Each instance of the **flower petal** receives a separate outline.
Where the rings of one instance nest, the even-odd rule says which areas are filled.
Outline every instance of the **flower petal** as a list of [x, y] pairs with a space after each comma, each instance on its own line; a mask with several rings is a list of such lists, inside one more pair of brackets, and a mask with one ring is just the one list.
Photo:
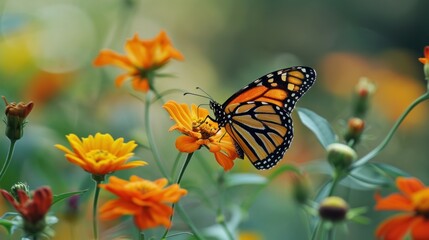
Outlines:
[[133, 72], [135, 69], [130, 60], [125, 56], [123, 56], [113, 51], [106, 49], [107, 50], [102, 50], [94, 61], [93, 63], [95, 66], [114, 65], [123, 69], [129, 72]]
[[191, 153], [194, 152], [200, 148], [201, 146], [202, 145], [198, 144], [198, 139], [192, 137], [186, 136], [180, 136], [176, 139], [176, 143], [175, 144], [177, 149], [181, 152]]
[[397, 193], [395, 193], [383, 198], [377, 200], [377, 203], [375, 207], [376, 210], [396, 210], [409, 211], [413, 211], [414, 209], [411, 199], [407, 198], [401, 194]]
[[419, 180], [416, 178], [410, 178], [402, 177], [398, 177], [396, 180], [396, 184], [399, 190], [405, 194], [405, 195], [409, 196], [416, 192], [417, 192], [425, 188], [424, 184]]
[[429, 226], [429, 220], [425, 218], [421, 217], [419, 217], [414, 223], [411, 231], [412, 239], [419, 240], [429, 239], [429, 230], [428, 232]]
[[377, 229], [376, 232], [376, 236], [381, 239], [392, 240], [399, 240], [403, 238], [403, 237], [407, 232], [409, 228], [413, 222], [414, 218], [412, 215], [399, 215], [392, 217], [383, 222]]
[[150, 87], [149, 82], [146, 78], [134, 77], [133, 76], [132, 82], [132, 86], [134, 90], [145, 92], [149, 91]]

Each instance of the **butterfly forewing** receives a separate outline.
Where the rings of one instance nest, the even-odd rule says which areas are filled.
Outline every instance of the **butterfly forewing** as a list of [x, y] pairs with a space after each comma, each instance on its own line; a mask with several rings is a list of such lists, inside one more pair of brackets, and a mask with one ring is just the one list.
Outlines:
[[272, 72], [254, 81], [240, 90], [228, 99], [222, 106], [227, 107], [231, 104], [253, 101], [268, 102], [284, 108], [290, 113], [293, 109], [297, 101], [313, 84], [316, 77], [316, 73], [313, 69], [308, 67], [299, 66], [297, 67], [293, 67]]
[[292, 140], [293, 136], [293, 130], [292, 121], [290, 115], [296, 103], [303, 94], [314, 84], [316, 77], [316, 73], [312, 68], [299, 66], [280, 70], [270, 73], [254, 81], [240, 90], [229, 98], [225, 103], [221, 105], [212, 100], [210, 105], [214, 112], [216, 119], [220, 127], [225, 127], [226, 131], [234, 140], [239, 153], [244, 153], [257, 169], [268, 169], [274, 166], [278, 161], [282, 159]]

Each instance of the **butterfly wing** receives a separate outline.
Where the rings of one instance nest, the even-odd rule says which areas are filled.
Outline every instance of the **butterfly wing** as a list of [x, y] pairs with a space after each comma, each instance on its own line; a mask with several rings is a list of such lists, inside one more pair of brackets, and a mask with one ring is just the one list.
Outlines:
[[309, 67], [299, 66], [288, 68], [269, 73], [257, 79], [234, 94], [222, 105], [225, 110], [235, 104], [252, 101], [268, 102], [276, 105], [280, 107], [285, 108], [288, 113], [292, 111], [296, 103], [299, 99], [314, 83], [316, 78], [316, 74], [315, 70]]
[[228, 133], [234, 140], [239, 149], [238, 153], [243, 152], [257, 169], [268, 169], [274, 166], [278, 161], [282, 159], [284, 154], [290, 145], [293, 137], [293, 131], [292, 122], [290, 115], [296, 103], [303, 94], [314, 84], [316, 77], [316, 72], [312, 68], [301, 66], [297, 66], [272, 72], [254, 81], [240, 90], [229, 98], [225, 103], [221, 105], [213, 101], [210, 103], [220, 127], [224, 127]]
[[234, 112], [231, 112], [231, 121], [224, 126], [226, 130], [257, 169], [268, 169], [276, 165], [278, 161], [282, 159], [285, 152], [288, 148], [292, 140], [293, 136], [292, 120], [286, 110], [276, 105], [265, 102], [244, 102], [246, 103], [235, 104]]

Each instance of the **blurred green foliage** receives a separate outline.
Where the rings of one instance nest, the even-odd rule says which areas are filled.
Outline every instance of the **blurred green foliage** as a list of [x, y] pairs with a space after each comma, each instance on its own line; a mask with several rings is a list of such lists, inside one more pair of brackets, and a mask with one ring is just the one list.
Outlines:
[[[311, 109], [328, 120], [339, 135], [344, 129], [351, 110], [353, 88], [360, 77], [367, 75], [377, 84], [377, 91], [367, 119], [367, 129], [357, 150], [358, 155], [363, 155], [380, 142], [398, 115], [389, 108], [401, 112], [404, 108], [390, 98], [407, 104], [426, 89], [421, 65], [416, 59], [422, 55], [422, 48], [429, 43], [428, 16], [429, 2], [424, 0], [374, 1], [369, 0], [353, 1], [332, 0], [328, 1], [305, 0], [267, 1], [199, 1], [195, 0], [147, 1], [125, 0], [85, 1], [54, 1], [0, 0], [0, 95], [6, 96], [9, 101], [34, 101], [35, 107], [28, 120], [23, 139], [18, 142], [12, 164], [0, 186], [7, 189], [17, 181], [25, 181], [33, 188], [43, 185], [50, 185], [56, 194], [83, 189], [88, 185], [89, 176], [65, 160], [62, 153], [52, 146], [57, 143], [66, 144], [65, 134], [74, 133], [81, 136], [102, 132], [139, 141], [138, 157], [149, 162], [150, 166], [116, 174], [123, 177], [135, 174], [150, 179], [160, 177], [147, 146], [143, 126], [143, 94], [132, 92], [131, 87], [115, 88], [113, 81], [119, 70], [112, 68], [93, 68], [92, 61], [101, 49], [108, 48], [122, 53], [125, 40], [137, 33], [143, 38], [152, 38], [162, 29], [168, 33], [175, 47], [183, 53], [186, 61], [170, 63], [163, 72], [175, 74], [175, 78], [160, 78], [155, 84], [158, 90], [177, 89], [194, 92], [195, 87], [201, 87], [220, 102], [251, 81], [268, 72], [294, 65], [307, 65], [316, 69], [319, 75], [315, 85], [298, 105]], [[281, 177], [261, 192], [252, 208], [245, 215], [239, 229], [258, 232], [266, 239], [306, 239], [308, 235], [303, 214], [290, 198], [287, 177]], [[419, 112], [409, 115], [410, 123], [403, 125], [388, 147], [374, 161], [389, 163], [428, 183], [428, 144], [427, 111], [420, 106]], [[250, 185], [217, 197], [216, 182], [220, 168], [206, 151], [201, 151], [191, 163], [183, 180], [183, 187], [196, 190], [184, 204], [193, 220], [202, 228], [215, 224], [216, 212], [211, 211], [208, 203], [191, 197], [203, 191], [210, 203], [215, 198], [230, 198], [229, 203], [240, 204], [235, 195], [248, 196], [256, 189]], [[295, 113], [295, 140], [284, 161], [297, 165], [325, 157], [323, 149], [309, 130], [305, 129]], [[347, 239], [372, 239], [375, 227], [387, 214], [372, 213], [373, 191], [351, 191], [340, 186], [338, 194], [346, 193], [348, 204], [355, 207], [368, 206], [371, 223], [367, 225], [350, 224]], [[169, 149], [162, 152], [165, 166], [171, 166], [177, 154], [174, 144], [177, 133], [169, 133], [168, 129], [173, 123], [162, 108], [162, 102], [158, 100], [151, 108], [153, 130], [160, 149]], [[207, 103], [204, 99], [174, 93], [165, 97], [180, 102]], [[268, 174], [253, 169], [249, 163], [237, 160], [233, 172]], [[9, 142], [5, 136], [0, 141], [0, 159], [5, 159]], [[319, 173], [311, 176], [316, 190], [324, 179]], [[179, 219], [174, 226], [185, 227]], [[343, 73], [353, 77], [343, 79]], [[64, 211], [59, 205], [55, 211]]]

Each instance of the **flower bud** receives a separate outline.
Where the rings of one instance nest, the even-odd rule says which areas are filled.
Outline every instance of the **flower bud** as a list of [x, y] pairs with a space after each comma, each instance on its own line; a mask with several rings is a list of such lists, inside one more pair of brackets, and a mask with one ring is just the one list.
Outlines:
[[65, 219], [69, 221], [70, 222], [74, 222], [78, 219], [80, 212], [80, 197], [79, 195], [75, 195], [70, 197], [66, 200], [64, 215]]
[[25, 104], [21, 102], [17, 104], [13, 102], [9, 104], [3, 95], [3, 99], [6, 105], [5, 111], [6, 119], [6, 127], [5, 134], [11, 141], [15, 141], [19, 139], [23, 136], [23, 129], [25, 122], [26, 117], [28, 116], [32, 109], [34, 105], [31, 101]]
[[19, 224], [24, 231], [26, 236], [28, 236], [32, 239], [38, 239], [42, 236], [48, 234], [48, 223], [45, 217], [49, 210], [52, 204], [53, 199], [53, 195], [51, 189], [47, 186], [38, 188], [33, 192], [29, 194], [22, 189], [17, 189], [23, 187], [23, 185], [17, 185], [16, 192], [19, 197], [15, 198], [10, 193], [0, 188], [0, 192], [3, 196], [16, 210], [21, 216], [22, 220]]
[[324, 220], [335, 222], [341, 221], [345, 219], [348, 210], [348, 206], [347, 204], [342, 198], [334, 196], [330, 196], [332, 197], [328, 197], [322, 201], [319, 207], [319, 216]]
[[362, 119], [358, 118], [350, 118], [348, 122], [348, 128], [346, 133], [344, 137], [346, 142], [353, 141], [354, 141], [354, 143], [360, 142], [359, 141], [365, 126], [365, 122]]
[[343, 172], [357, 159], [357, 155], [355, 151], [347, 145], [338, 143], [333, 143], [327, 147], [327, 160], [336, 171], [336, 172], [341, 174]]
[[18, 190], [20, 190], [24, 192], [25, 194], [29, 196], [30, 194], [29, 187], [27, 183], [19, 182], [15, 184], [11, 187], [11, 189], [10, 193], [11, 193], [13, 197], [19, 201], [20, 198], [19, 197]]
[[293, 175], [292, 182], [291, 180], [292, 186], [292, 195], [296, 202], [300, 203], [301, 204], [305, 204], [309, 198], [311, 194], [310, 184], [307, 175], [296, 174], [298, 175]]
[[425, 76], [425, 79], [429, 81], [429, 46], [426, 46], [424, 49], [424, 56], [423, 58], [419, 58], [419, 61], [424, 64], [424, 68], [423, 68]]
[[356, 86], [355, 91], [355, 99], [354, 112], [354, 116], [362, 117], [365, 116], [365, 115], [369, 108], [369, 103], [370, 97], [374, 94], [375, 90], [375, 85], [367, 78], [362, 77], [364, 78], [361, 78]]

